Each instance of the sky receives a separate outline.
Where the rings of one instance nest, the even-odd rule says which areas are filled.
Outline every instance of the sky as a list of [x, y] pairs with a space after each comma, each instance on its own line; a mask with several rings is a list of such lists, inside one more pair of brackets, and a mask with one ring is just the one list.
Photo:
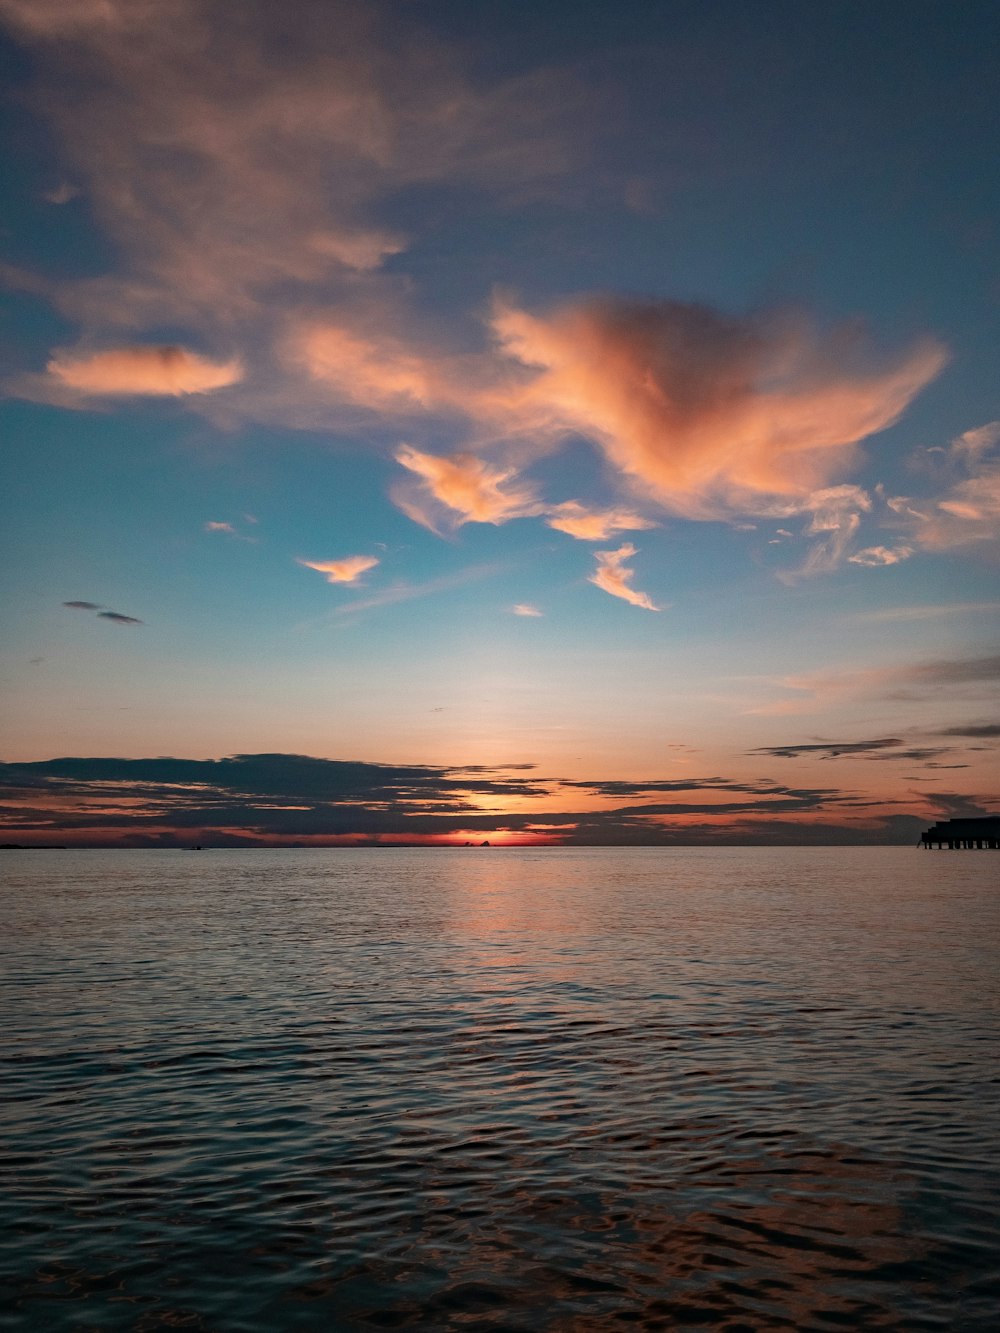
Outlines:
[[3, 131], [0, 147], [0, 430], [3, 440], [0, 840], [35, 845], [910, 843], [935, 819], [999, 812], [1000, 282], [996, 5], [897, 0], [508, 3], [304, 0], [0, 0]]

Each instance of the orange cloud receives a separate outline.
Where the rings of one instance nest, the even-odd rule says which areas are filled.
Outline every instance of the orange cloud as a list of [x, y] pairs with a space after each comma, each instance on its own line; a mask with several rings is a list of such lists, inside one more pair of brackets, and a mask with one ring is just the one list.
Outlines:
[[332, 584], [354, 584], [359, 580], [360, 576], [380, 563], [377, 557], [362, 555], [353, 555], [338, 560], [314, 562], [300, 559], [296, 563], [326, 575], [327, 581]]
[[543, 616], [543, 612], [538, 608], [529, 604], [515, 604], [511, 609], [513, 614], [520, 617], [536, 618]]
[[470, 454], [457, 454], [445, 457], [423, 453], [407, 445], [397, 450], [396, 459], [408, 470], [422, 479], [419, 493], [396, 490], [393, 497], [410, 517], [435, 531], [439, 530], [435, 512], [444, 509], [446, 520], [457, 526], [472, 521], [499, 525], [511, 519], [536, 515], [545, 511], [538, 502], [533, 489], [527, 485], [511, 485], [517, 474], [516, 469], [493, 466]]
[[581, 540], [595, 541], [606, 540], [618, 532], [647, 529], [656, 525], [627, 509], [589, 510], [577, 501], [569, 501], [554, 506], [547, 511], [546, 523], [551, 527]]
[[549, 70], [474, 86], [444, 44], [427, 35], [412, 16], [337, 0], [307, 6], [239, 5], [239, 20], [210, 0], [0, 0], [0, 13], [34, 49], [46, 84], [43, 105], [67, 145], [67, 169], [86, 191], [129, 266], [123, 273], [60, 285], [59, 305], [84, 320], [155, 325], [168, 317], [231, 320], [272, 304], [290, 284], [346, 289], [405, 247], [405, 239], [373, 224], [372, 217], [384, 197], [410, 185], [457, 178], [495, 192], [521, 190], [561, 175], [569, 165], [570, 121], [583, 99], [568, 77]]
[[341, 399], [373, 410], [405, 412], [428, 408], [440, 394], [432, 363], [402, 346], [398, 341], [384, 337], [375, 341], [334, 325], [323, 323], [305, 327], [296, 333], [290, 345], [290, 356], [304, 366], [312, 377], [331, 387]]
[[661, 609], [651, 599], [648, 595], [629, 586], [634, 576], [634, 570], [625, 567], [625, 561], [632, 558], [637, 552], [637, 548], [630, 543], [626, 543], [616, 550], [596, 552], [595, 556], [598, 564], [598, 569], [588, 577], [591, 582], [611, 595], [622, 599], [635, 606], [654, 611]]
[[48, 364], [46, 373], [61, 385], [86, 395], [105, 396], [179, 396], [205, 393], [235, 384], [242, 379], [243, 371], [238, 360], [217, 363], [179, 346], [150, 346], [125, 347], [94, 353], [59, 352]]
[[775, 498], [801, 501], [825, 486], [853, 460], [856, 444], [893, 423], [920, 389], [940, 371], [947, 357], [940, 344], [926, 339], [878, 371], [867, 368], [872, 354], [841, 333], [824, 337], [800, 323], [760, 318], [729, 318], [705, 307], [664, 301], [644, 303], [604, 300], [565, 307], [546, 318], [507, 306], [498, 308], [493, 325], [505, 353], [537, 373], [521, 394], [519, 408], [534, 407], [538, 427], [557, 432], [579, 431], [594, 439], [623, 474], [669, 511], [695, 518], [725, 517], [733, 512], [758, 512]]

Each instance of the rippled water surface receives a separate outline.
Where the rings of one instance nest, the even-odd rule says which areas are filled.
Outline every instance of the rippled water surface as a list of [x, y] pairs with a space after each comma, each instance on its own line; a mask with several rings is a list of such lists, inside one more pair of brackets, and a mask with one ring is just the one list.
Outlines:
[[3, 1072], [0, 1326], [13, 1329], [720, 1329], [996, 1329], [1000, 1304], [1000, 1125], [997, 1040], [1000, 853], [865, 849], [420, 850], [2, 852]]

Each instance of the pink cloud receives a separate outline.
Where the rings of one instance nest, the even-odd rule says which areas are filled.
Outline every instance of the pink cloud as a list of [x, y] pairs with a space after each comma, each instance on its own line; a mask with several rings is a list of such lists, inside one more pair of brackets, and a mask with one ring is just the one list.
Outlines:
[[543, 612], [538, 608], [530, 604], [514, 604], [511, 609], [513, 614], [520, 617], [533, 618], [538, 618], [543, 616]]
[[647, 594], [633, 589], [630, 585], [634, 575], [634, 570], [627, 568], [624, 563], [637, 553], [637, 548], [630, 543], [626, 543], [616, 550], [595, 552], [598, 569], [588, 577], [591, 582], [611, 595], [622, 599], [638, 607], [653, 611], [661, 610]]
[[428, 408], [439, 394], [435, 381], [437, 377], [431, 362], [409, 350], [396, 340], [385, 336], [375, 339], [361, 336], [345, 328], [323, 322], [297, 330], [289, 345], [290, 357], [304, 366], [311, 377], [331, 387], [341, 400], [378, 411], [405, 412]]
[[758, 512], [776, 497], [801, 500], [826, 485], [853, 462], [858, 443], [893, 423], [916, 394], [943, 367], [947, 355], [938, 343], [925, 339], [878, 370], [870, 370], [871, 353], [841, 333], [824, 337], [798, 321], [726, 317], [706, 307], [669, 302], [644, 303], [604, 300], [564, 307], [546, 318], [507, 306], [498, 308], [493, 324], [504, 352], [536, 373], [521, 395], [518, 409], [534, 408], [539, 429], [582, 432], [596, 441], [623, 475], [669, 511], [696, 518], [725, 517], [734, 512]]
[[445, 521], [457, 526], [472, 521], [499, 525], [511, 519], [541, 514], [545, 509], [537, 500], [534, 490], [527, 484], [515, 483], [517, 469], [492, 465], [470, 454], [457, 454], [445, 457], [424, 453], [406, 444], [397, 451], [396, 458], [409, 471], [421, 479], [417, 492], [397, 490], [393, 497], [410, 517], [437, 532], [439, 515], [443, 510]]
[[217, 363], [179, 346], [150, 346], [124, 347], [91, 353], [58, 352], [47, 365], [47, 375], [61, 386], [89, 396], [180, 396], [206, 393], [232, 385], [242, 380], [243, 370], [238, 360]]
[[97, 279], [60, 284], [59, 304], [85, 321], [153, 325], [171, 317], [225, 322], [257, 312], [296, 284], [344, 291], [406, 247], [406, 240], [374, 222], [381, 199], [407, 186], [454, 178], [495, 193], [539, 189], [566, 172], [572, 150], [571, 119], [582, 101], [582, 89], [557, 70], [477, 84], [466, 75], [456, 54], [422, 30], [414, 15], [336, 0], [308, 6], [239, 5], [239, 21], [212, 0], [0, 0], [0, 14], [33, 49], [45, 85], [39, 101], [65, 143], [69, 165], [125, 259], [126, 270]]
[[576, 501], [568, 501], [554, 506], [547, 511], [546, 521], [549, 526], [581, 540], [595, 541], [606, 540], [618, 532], [646, 529], [656, 526], [652, 522], [627, 509], [590, 510]]
[[365, 555], [353, 555], [336, 560], [315, 562], [299, 559], [297, 563], [325, 575], [330, 584], [355, 584], [365, 572], [377, 566], [380, 562], [376, 557]]

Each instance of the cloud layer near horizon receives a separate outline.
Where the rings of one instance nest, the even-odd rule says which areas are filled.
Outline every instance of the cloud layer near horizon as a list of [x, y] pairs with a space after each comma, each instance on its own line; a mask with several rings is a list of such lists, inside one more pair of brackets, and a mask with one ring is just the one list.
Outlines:
[[[0, 766], [0, 821], [5, 837], [89, 845], [179, 846], [195, 841], [235, 846], [290, 842], [439, 841], [499, 831], [527, 842], [583, 844], [648, 844], [738, 842], [792, 843], [910, 841], [926, 817], [830, 787], [791, 787], [768, 779], [736, 780], [716, 776], [632, 781], [593, 779], [568, 782], [537, 776], [530, 765], [444, 767], [335, 761], [290, 754], [256, 754], [213, 760], [174, 759], [66, 758]], [[951, 793], [926, 793], [918, 803], [933, 817], [949, 808], [978, 809], [975, 798]]]

